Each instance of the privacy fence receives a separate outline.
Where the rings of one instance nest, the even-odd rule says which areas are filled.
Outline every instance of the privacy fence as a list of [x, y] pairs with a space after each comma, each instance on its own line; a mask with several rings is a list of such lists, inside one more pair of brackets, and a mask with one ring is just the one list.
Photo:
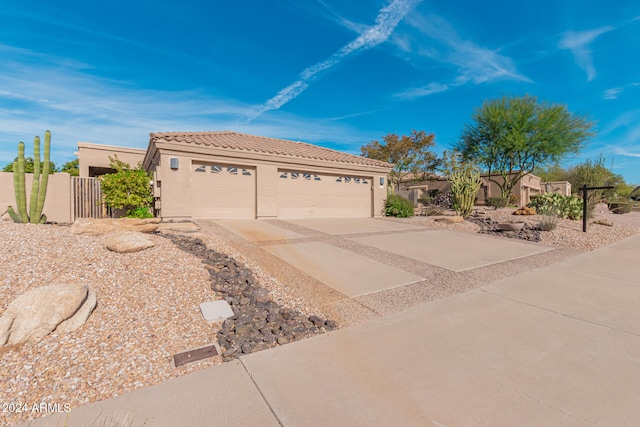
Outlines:
[[[78, 177], [71, 176], [67, 173], [53, 173], [49, 178], [46, 198], [43, 213], [47, 215], [48, 221], [63, 223], [73, 222], [78, 218], [103, 218], [111, 216], [102, 201], [102, 193], [100, 187], [100, 182], [98, 178]], [[16, 207], [13, 180], [13, 173], [0, 172], [0, 215], [10, 205]], [[25, 178], [27, 191], [27, 200], [33, 181], [33, 174], [26, 174]]]

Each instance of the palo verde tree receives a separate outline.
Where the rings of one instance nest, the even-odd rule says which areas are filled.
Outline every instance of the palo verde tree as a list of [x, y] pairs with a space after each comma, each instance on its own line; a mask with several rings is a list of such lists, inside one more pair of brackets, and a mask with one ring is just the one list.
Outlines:
[[507, 197], [522, 177], [532, 172], [536, 167], [558, 162], [570, 153], [577, 153], [583, 146], [585, 140], [594, 135], [594, 124], [586, 116], [571, 114], [565, 105], [539, 102], [536, 97], [526, 95], [521, 97], [506, 97], [485, 101], [472, 116], [473, 124], [466, 125], [455, 148], [460, 151], [465, 159], [473, 159], [486, 169], [488, 180], [493, 182], [501, 189], [501, 197]]
[[440, 164], [440, 159], [429, 149], [435, 145], [435, 135], [413, 130], [411, 134], [399, 136], [395, 133], [384, 136], [382, 143], [378, 141], [372, 141], [361, 148], [361, 152], [364, 157], [392, 163], [394, 166], [389, 176], [389, 180], [398, 191], [402, 181], [410, 177], [414, 180], [421, 180], [428, 172], [434, 172]]

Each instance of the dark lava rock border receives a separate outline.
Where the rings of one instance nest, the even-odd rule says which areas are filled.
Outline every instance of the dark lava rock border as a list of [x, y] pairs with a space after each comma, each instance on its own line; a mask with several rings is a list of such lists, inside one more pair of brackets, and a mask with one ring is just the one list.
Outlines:
[[211, 289], [226, 300], [233, 310], [234, 316], [225, 320], [217, 336], [218, 342], [222, 350], [223, 361], [230, 361], [242, 355], [270, 348], [304, 338], [323, 333], [338, 328], [337, 322], [314, 316], [305, 316], [294, 310], [287, 309], [272, 301], [267, 289], [258, 286], [251, 271], [238, 263], [232, 258], [208, 248], [201, 239], [173, 234], [163, 234], [168, 238], [180, 249], [200, 258], [210, 274]]
[[498, 226], [499, 222], [496, 221], [484, 216], [471, 215], [466, 220], [478, 225], [482, 228], [477, 233], [483, 234], [487, 234], [516, 239], [537, 242], [541, 241], [540, 230], [525, 223], [524, 227], [519, 231], [504, 231], [499, 229]]

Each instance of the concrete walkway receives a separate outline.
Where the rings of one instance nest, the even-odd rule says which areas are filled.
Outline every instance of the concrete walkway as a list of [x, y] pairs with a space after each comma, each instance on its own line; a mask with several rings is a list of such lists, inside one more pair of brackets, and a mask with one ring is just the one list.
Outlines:
[[640, 389], [640, 295], [640, 235], [607, 247], [473, 290], [299, 342], [244, 356], [239, 360], [188, 375], [112, 399], [73, 409], [70, 414], [58, 414], [27, 424], [35, 426], [51, 425], [90, 426], [107, 419], [111, 425], [202, 426], [220, 425], [349, 426], [541, 426], [567, 425], [640, 426], [640, 405], [636, 404]]

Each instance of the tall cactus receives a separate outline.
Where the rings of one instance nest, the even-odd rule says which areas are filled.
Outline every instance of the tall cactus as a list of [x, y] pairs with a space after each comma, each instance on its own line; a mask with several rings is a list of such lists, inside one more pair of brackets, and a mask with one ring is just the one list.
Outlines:
[[50, 169], [50, 142], [51, 136], [48, 130], [45, 133], [44, 160], [42, 176], [40, 173], [40, 139], [37, 135], [34, 139], [34, 179], [31, 191], [29, 207], [29, 211], [27, 210], [25, 176], [25, 169], [24, 142], [18, 143], [18, 157], [14, 162], [14, 188], [18, 212], [17, 214], [10, 205], [7, 210], [14, 222], [25, 223], [46, 223], [46, 215], [42, 214], [48, 182], [48, 177]]

